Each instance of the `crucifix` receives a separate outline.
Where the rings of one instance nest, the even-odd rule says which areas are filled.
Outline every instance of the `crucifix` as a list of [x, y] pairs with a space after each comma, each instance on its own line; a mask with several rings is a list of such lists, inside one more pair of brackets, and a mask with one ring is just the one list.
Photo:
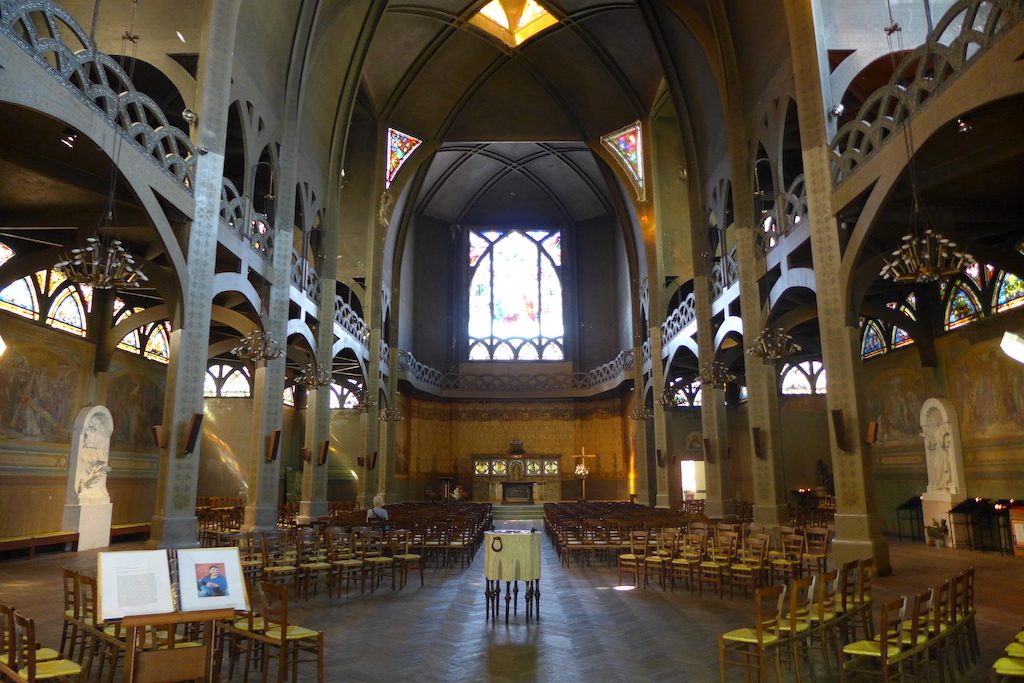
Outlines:
[[587, 454], [585, 451], [585, 447], [581, 447], [581, 453], [572, 456], [577, 459], [576, 470], [581, 481], [581, 498], [584, 502], [586, 499], [586, 478], [589, 473], [589, 470], [586, 465], [586, 458], [596, 458], [597, 454]]

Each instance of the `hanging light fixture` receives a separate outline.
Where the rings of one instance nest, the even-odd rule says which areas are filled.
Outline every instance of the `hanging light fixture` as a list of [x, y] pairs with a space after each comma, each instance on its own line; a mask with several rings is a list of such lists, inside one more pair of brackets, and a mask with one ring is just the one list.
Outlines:
[[[919, 191], [911, 126], [909, 116], [903, 123], [903, 135], [906, 151], [908, 179], [912, 204], [908, 232], [902, 238], [899, 247], [889, 256], [883, 258], [884, 264], [879, 273], [882, 278], [898, 283], [930, 283], [944, 281], [958, 274], [975, 261], [967, 251], [957, 248], [957, 244], [933, 230]], [[903, 51], [901, 32], [902, 28], [892, 17], [891, 3], [889, 9], [890, 25], [885, 28], [891, 57], [895, 69], [896, 53], [892, 42], [895, 34], [899, 54]]]
[[800, 351], [801, 347], [793, 342], [793, 338], [782, 328], [764, 329], [758, 336], [753, 339], [746, 353], [774, 362]]
[[397, 407], [391, 407], [389, 406], [381, 411], [379, 415], [379, 421], [385, 423], [391, 423], [403, 421], [404, 417], [401, 412]]
[[669, 386], [663, 390], [658, 398], [658, 403], [664, 407], [674, 407], [678, 405], [676, 398], [677, 391], [675, 387]]
[[699, 377], [702, 385], [711, 386], [718, 386], [725, 387], [725, 385], [736, 380], [736, 375], [729, 371], [726, 365], [718, 360], [706, 364], [699, 370]]
[[356, 398], [356, 403], [348, 407], [347, 410], [360, 411], [365, 411], [375, 406], [376, 406], [376, 401], [370, 397], [369, 392], [365, 389], [361, 389], [353, 394]]
[[279, 343], [271, 337], [269, 333], [261, 331], [257, 329], [250, 332], [241, 338], [239, 345], [232, 349], [231, 353], [243, 360], [257, 362], [273, 360], [281, 356], [283, 351]]
[[148, 278], [137, 265], [133, 256], [125, 249], [120, 240], [104, 241], [98, 234], [85, 239], [85, 246], [74, 248], [62, 256], [62, 260], [54, 265], [54, 269], [58, 271], [70, 281], [100, 289], [131, 289], [140, 287]]
[[304, 366], [297, 379], [297, 383], [301, 384], [308, 389], [312, 389], [329, 385], [331, 381], [331, 374], [330, 370], [322, 366], [314, 360], [312, 360]]
[[654, 414], [644, 405], [638, 403], [634, 408], [629, 415], [629, 419], [639, 422], [644, 422], [652, 418]]

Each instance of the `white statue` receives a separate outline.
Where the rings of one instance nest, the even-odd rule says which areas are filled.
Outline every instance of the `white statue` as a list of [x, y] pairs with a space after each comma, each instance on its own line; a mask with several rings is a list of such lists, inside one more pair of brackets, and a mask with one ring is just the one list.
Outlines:
[[922, 406], [920, 417], [921, 435], [924, 439], [926, 464], [928, 477], [927, 492], [943, 492], [953, 494], [966, 495], [966, 489], [963, 479], [962, 454], [957, 416], [952, 404], [946, 399], [929, 398]]
[[110, 439], [113, 431], [113, 422], [109, 410], [103, 406], [90, 406], [83, 409], [76, 419], [72, 434], [72, 445], [69, 465], [74, 468], [69, 487], [73, 484], [74, 494], [80, 504], [108, 503], [110, 499], [106, 486], [107, 473], [110, 471], [109, 460]]

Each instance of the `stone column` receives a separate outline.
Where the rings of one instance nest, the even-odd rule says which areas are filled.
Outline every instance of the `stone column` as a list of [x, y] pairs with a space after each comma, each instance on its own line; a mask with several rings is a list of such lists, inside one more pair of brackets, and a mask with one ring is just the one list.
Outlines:
[[[779, 404], [775, 363], [745, 353], [745, 370], [748, 393], [747, 403], [754, 500], [754, 521], [773, 526], [789, 521], [782, 461]], [[757, 228], [753, 208], [750, 176], [753, 162], [748, 153], [742, 114], [735, 102], [729, 109], [730, 132], [729, 140], [738, 266], [740, 303], [745, 348], [763, 331], [762, 303], [758, 279], [764, 274], [764, 262], [755, 245]], [[762, 457], [757, 456], [758, 448], [755, 440], [759, 440]]]
[[182, 276], [184, 290], [179, 318], [182, 324], [171, 333], [163, 425], [169, 429], [169, 447], [162, 449], [157, 490], [156, 513], [153, 518], [150, 545], [161, 547], [195, 547], [198, 543], [198, 526], [195, 510], [199, 465], [199, 439], [191, 454], [184, 454], [187, 427], [193, 414], [203, 414], [203, 388], [207, 362], [212, 294], [219, 224], [220, 196], [224, 159], [224, 141], [228, 114], [235, 33], [240, 0], [224, 0], [211, 4], [200, 57], [197, 107], [199, 118], [196, 147], [209, 150], [196, 158], [195, 211], [188, 235], [187, 261], [188, 272]]
[[814, 268], [817, 274], [816, 285], [823, 362], [828, 372], [827, 409], [841, 412], [845, 431], [838, 438], [847, 449], [841, 448], [833, 428], [830, 443], [837, 498], [836, 537], [833, 543], [836, 562], [872, 556], [879, 574], [891, 572], [887, 544], [883, 536], [884, 524], [876, 509], [870, 448], [864, 448], [862, 437], [862, 388], [860, 384], [860, 333], [854, 312], [849, 310], [848, 283], [839, 281], [835, 274], [840, 273], [842, 257], [837, 220], [831, 206], [832, 183], [815, 32], [811, 5], [803, 0], [784, 0], [789, 35], [801, 37], [790, 41], [798, 112], [800, 123]]
[[665, 385], [663, 369], [664, 365], [661, 359], [662, 348], [661, 339], [661, 330], [660, 325], [652, 325], [649, 329], [652, 363], [651, 381], [654, 393], [653, 411], [654, 415], [654, 446], [656, 453], [660, 452], [662, 456], [661, 462], [655, 457], [656, 490], [657, 495], [654, 507], [663, 508], [670, 507], [668, 464], [669, 458], [665, 408], [658, 400]]
[[[243, 530], [268, 530], [276, 528], [278, 517], [278, 505], [281, 457], [267, 463], [265, 455], [274, 431], [282, 429], [286, 357], [284, 353], [279, 358], [255, 364], [253, 379], [252, 431], [246, 471], [247, 494]], [[275, 174], [277, 181], [273, 221], [274, 245], [272, 256], [272, 284], [266, 299], [265, 331], [284, 348], [287, 343], [295, 194], [294, 189], [297, 180], [296, 163], [296, 141], [290, 129], [285, 135]]]
[[[649, 446], [647, 435], [647, 421], [639, 421], [626, 417], [627, 428], [634, 431], [635, 442], [634, 461], [636, 502], [641, 505], [652, 506], [656, 503], [656, 499], [652, 499], [656, 492], [651, 484], [651, 464], [648, 457]], [[633, 347], [634, 364], [633, 371], [635, 388], [631, 395], [631, 400], [627, 408], [627, 415], [635, 409], [641, 409], [644, 404], [644, 394], [643, 351], [642, 346], [638, 345]]]

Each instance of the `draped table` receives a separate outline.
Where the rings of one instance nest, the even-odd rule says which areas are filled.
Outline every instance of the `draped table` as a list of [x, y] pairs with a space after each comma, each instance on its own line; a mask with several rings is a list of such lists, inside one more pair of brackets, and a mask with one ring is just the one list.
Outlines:
[[485, 554], [485, 591], [487, 619], [493, 617], [496, 622], [499, 615], [499, 604], [501, 593], [501, 582], [505, 581], [505, 622], [509, 621], [509, 606], [513, 605], [513, 613], [517, 614], [518, 605], [519, 581], [526, 583], [526, 621], [531, 620], [535, 609], [539, 621], [541, 558], [541, 534], [529, 531], [501, 531], [497, 532], [485, 532], [484, 538]]

